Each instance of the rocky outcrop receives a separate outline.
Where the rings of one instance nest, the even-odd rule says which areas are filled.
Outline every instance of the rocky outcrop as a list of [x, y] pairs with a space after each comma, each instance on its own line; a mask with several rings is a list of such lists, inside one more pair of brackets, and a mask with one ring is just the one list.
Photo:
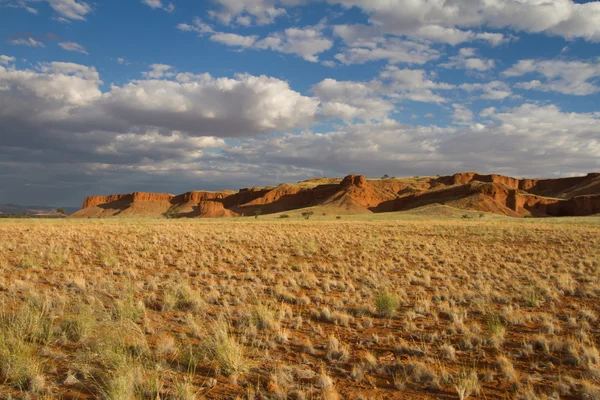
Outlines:
[[232, 211], [225, 208], [222, 202], [218, 201], [208, 200], [203, 200], [198, 203], [198, 217], [203, 218], [226, 218], [235, 217], [238, 215]]
[[116, 195], [102, 196], [89, 196], [85, 198], [83, 204], [83, 208], [89, 208], [104, 204], [118, 202], [122, 202], [131, 203], [133, 200], [133, 194], [114, 194]]
[[175, 196], [164, 193], [138, 192], [105, 196], [90, 196], [84, 200], [82, 209], [71, 217], [100, 217], [131, 216], [197, 218], [214, 218], [233, 217], [241, 215], [268, 214], [316, 206], [327, 207], [352, 213], [400, 211], [433, 204], [441, 204], [459, 208], [498, 213], [516, 217], [529, 215], [542, 216], [570, 216], [600, 213], [600, 173], [591, 173], [585, 176], [554, 179], [521, 179], [494, 174], [487, 175], [474, 172], [466, 172], [447, 176], [392, 179], [368, 179], [362, 175], [348, 175], [342, 179], [330, 178], [311, 179], [295, 184], [283, 184], [273, 187], [260, 188], [256, 187], [241, 189], [237, 191], [191, 191]]
[[600, 194], [595, 195], [590, 195], [578, 196], [574, 197], [567, 201], [565, 206], [563, 210], [564, 215], [582, 216], [598, 214], [600, 213]]

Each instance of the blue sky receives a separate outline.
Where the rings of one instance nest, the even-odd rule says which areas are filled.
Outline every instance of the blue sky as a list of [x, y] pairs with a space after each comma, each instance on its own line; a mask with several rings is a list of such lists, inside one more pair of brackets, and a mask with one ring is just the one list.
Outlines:
[[368, 176], [446, 174], [470, 170], [519, 176], [569, 176], [600, 170], [600, 2], [517, 0], [433, 1], [383, 0], [129, 0], [0, 0], [0, 203], [11, 202], [77, 206], [87, 194], [140, 191], [184, 192], [272, 184], [314, 177], [362, 173]]

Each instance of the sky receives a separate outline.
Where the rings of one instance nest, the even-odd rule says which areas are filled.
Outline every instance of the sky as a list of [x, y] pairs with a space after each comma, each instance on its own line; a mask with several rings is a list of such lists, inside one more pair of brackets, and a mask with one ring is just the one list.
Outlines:
[[0, 202], [26, 205], [79, 206], [85, 196], [138, 191], [181, 193], [192, 190], [213, 190], [272, 185], [315, 177], [363, 174], [369, 177], [431, 175], [473, 171], [523, 177], [564, 177], [600, 171], [600, 3], [559, 0], [0, 0]]

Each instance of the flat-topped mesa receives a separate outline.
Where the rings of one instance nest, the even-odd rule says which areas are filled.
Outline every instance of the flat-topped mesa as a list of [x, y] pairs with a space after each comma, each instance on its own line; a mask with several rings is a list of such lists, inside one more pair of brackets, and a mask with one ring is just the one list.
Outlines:
[[97, 206], [103, 204], [117, 202], [124, 202], [128, 203], [132, 202], [133, 198], [132, 194], [112, 194], [114, 195], [102, 196], [89, 196], [84, 199], [83, 203], [82, 208], [89, 208]]
[[221, 191], [217, 192], [199, 191], [191, 191], [174, 197], [173, 200], [174, 202], [181, 203], [189, 202], [196, 203], [207, 200], [223, 199], [235, 193], [234, 191]]
[[435, 183], [442, 183], [446, 185], [463, 185], [475, 181], [487, 183], [499, 183], [511, 189], [517, 189], [540, 195], [557, 195], [575, 186], [596, 178], [600, 177], [600, 173], [589, 173], [585, 176], [561, 178], [539, 179], [532, 179], [526, 178], [520, 179], [502, 175], [494, 174], [480, 174], [476, 172], [464, 172], [448, 176], [444, 176], [436, 179]]
[[599, 177], [600, 173], [590, 173], [584, 176], [549, 179], [524, 179], [520, 181], [519, 189], [533, 192], [531, 193], [546, 194], [554, 193], [556, 194], [593, 179]]
[[162, 202], [170, 202], [175, 196], [171, 194], [165, 193], [138, 192], [133, 192], [133, 203], [149, 201]]
[[590, 215], [600, 212], [600, 172], [589, 173], [585, 176], [553, 179], [521, 179], [495, 174], [480, 174], [476, 172], [464, 172], [448, 176], [434, 177], [367, 180], [364, 175], [348, 175], [342, 179], [336, 178], [320, 178], [301, 182], [297, 184], [282, 184], [275, 186], [243, 188], [238, 191], [190, 191], [176, 196], [165, 193], [138, 192], [105, 196], [88, 196], [83, 203], [83, 209], [73, 214], [73, 218], [133, 217], [177, 218], [218, 218], [242, 215], [269, 214], [301, 209], [308, 207], [322, 207], [324, 213], [357, 213], [402, 211], [437, 204], [462, 209], [476, 210], [518, 217], [527, 215], [548, 216]]
[[123, 194], [117, 194], [105, 196], [89, 196], [85, 198], [82, 208], [91, 208], [102, 204], [117, 203], [134, 203], [150, 201], [163, 202], [170, 202], [174, 195], [163, 193], [139, 192], [133, 192], [135, 193]]
[[447, 185], [460, 185], [467, 184], [473, 181], [477, 181], [487, 183], [500, 183], [512, 189], [518, 189], [520, 180], [519, 179], [495, 174], [486, 175], [475, 172], [466, 172], [462, 173], [458, 173], [451, 176], [446, 176], [438, 178], [436, 181]]
[[203, 200], [198, 203], [198, 216], [201, 218], [223, 218], [234, 217], [238, 214], [226, 208], [225, 208], [222, 202], [213, 200]]

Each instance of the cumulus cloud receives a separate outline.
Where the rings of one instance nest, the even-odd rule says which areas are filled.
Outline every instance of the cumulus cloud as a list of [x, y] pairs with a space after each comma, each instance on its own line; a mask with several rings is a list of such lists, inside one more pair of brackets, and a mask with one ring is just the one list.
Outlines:
[[[363, 46], [348, 47], [342, 52], [335, 55], [336, 59], [343, 64], [361, 64], [372, 61], [385, 60], [393, 64], [405, 63], [410, 64], [424, 64], [429, 61], [434, 60], [440, 57], [439, 51], [432, 48], [426, 44], [398, 38], [390, 38], [376, 37], [371, 39], [373, 40], [373, 45], [367, 44]], [[358, 43], [365, 41], [365, 39], [361, 39]]]
[[205, 23], [199, 18], [195, 17], [192, 23], [193, 24], [181, 23], [177, 25], [177, 29], [187, 32], [197, 32], [200, 36], [208, 33], [214, 33], [213, 28], [209, 25]]
[[495, 80], [490, 82], [482, 83], [467, 83], [459, 85], [459, 88], [470, 93], [475, 92], [475, 93], [480, 92], [479, 98], [489, 100], [501, 100], [506, 98], [512, 95], [512, 92], [509, 86], [504, 82]]
[[445, 90], [454, 89], [453, 85], [433, 81], [424, 70], [401, 69], [395, 66], [388, 66], [379, 76], [389, 83], [389, 89], [394, 97], [404, 99], [420, 102], [442, 103], [447, 100], [444, 97], [433, 92], [433, 90]]
[[168, 3], [163, 4], [162, 0], [141, 0], [142, 3], [152, 8], [153, 9], [162, 9], [168, 12], [173, 12], [175, 8], [174, 4], [170, 2]]
[[350, 121], [354, 119], [371, 120], [384, 119], [394, 108], [394, 103], [383, 98], [381, 93], [377, 89], [378, 83], [369, 83], [346, 81], [338, 81], [334, 79], [325, 79], [312, 87], [312, 91], [321, 100], [321, 114], [330, 118], [337, 118]]
[[380, 73], [378, 78], [367, 82], [341, 81], [329, 78], [322, 81], [312, 87], [312, 91], [321, 102], [320, 114], [328, 118], [338, 118], [348, 122], [357, 119], [365, 121], [381, 121], [390, 117], [390, 113], [394, 111], [398, 102], [407, 101], [437, 103], [442, 103], [446, 101], [444, 97], [435, 92], [453, 89], [457, 87], [446, 83], [436, 82], [423, 70], [400, 69], [394, 66], [389, 66]]
[[87, 3], [83, 1], [71, 0], [47, 0], [51, 8], [60, 15], [60, 19], [64, 21], [75, 20], [85, 20], [85, 16], [92, 11], [91, 6]]
[[257, 35], [245, 36], [232, 33], [227, 33], [219, 32], [211, 35], [210, 40], [224, 44], [229, 46], [240, 47], [252, 47], [256, 43]]
[[577, 3], [571, 0], [553, 0], [549, 1], [535, 0], [520, 1], [504, 0], [487, 0], [440, 2], [416, 2], [408, 0], [328, 0], [329, 3], [338, 4], [348, 7], [357, 6], [370, 16], [370, 20], [380, 28], [382, 32], [400, 35], [410, 35], [420, 31], [433, 32], [432, 36], [444, 39], [443, 32], [449, 33], [450, 41], [458, 43], [467, 36], [463, 33], [446, 29], [464, 28], [484, 26], [491, 28], [508, 28], [520, 31], [561, 36], [568, 39], [581, 38], [595, 42], [600, 41], [600, 2]]
[[45, 47], [44, 43], [35, 39], [31, 37], [27, 37], [29, 38], [21, 38], [9, 39], [9, 43], [13, 45], [22, 45], [30, 47]]
[[77, 52], [83, 54], [90, 54], [86, 51], [85, 47], [75, 42], [61, 42], [60, 41], [59, 46], [65, 50], [73, 52]]
[[594, 83], [595, 78], [600, 77], [600, 61], [574, 61], [552, 60], [538, 60], [526, 59], [519, 61], [511, 67], [504, 71], [503, 75], [507, 77], [518, 77], [530, 74], [534, 74], [542, 77], [543, 81], [537, 80], [517, 83], [516, 86], [520, 88], [530, 90], [551, 91], [574, 95], [589, 95], [600, 91], [600, 87]]
[[57, 19], [62, 22], [70, 22], [74, 20], [84, 21], [86, 16], [92, 11], [92, 7], [86, 1], [80, 0], [17, 0], [12, 4], [8, 4], [7, 7], [12, 7], [21, 8], [32, 14], [38, 14], [38, 10], [28, 5], [29, 3], [46, 2], [58, 16]]
[[7, 65], [16, 61], [15, 57], [8, 56], [4, 55], [0, 55], [0, 64]]
[[473, 119], [473, 112], [464, 105], [456, 103], [452, 105], [454, 109], [452, 116], [453, 121], [457, 124], [470, 124]]
[[502, 173], [514, 176], [545, 176], [577, 174], [600, 169], [600, 162], [597, 156], [600, 149], [597, 132], [600, 127], [600, 113], [566, 113], [554, 106], [541, 106], [527, 104], [498, 113], [493, 109], [488, 109], [489, 120], [484, 124], [468, 122], [473, 117], [469, 110], [459, 104], [452, 107], [459, 112], [455, 115], [463, 122], [459, 125], [446, 127], [405, 125], [393, 120], [373, 121], [347, 125], [331, 132], [315, 134], [309, 131], [298, 134], [289, 134], [261, 140], [250, 138], [240, 145], [224, 150], [227, 157], [238, 162], [284, 164], [304, 168], [312, 167], [321, 171], [324, 176], [342, 175], [361, 166], [361, 172], [371, 176], [379, 176], [384, 171], [398, 175], [421, 175], [473, 170], [490, 173]]
[[329, 49], [333, 46], [333, 42], [324, 36], [322, 31], [324, 27], [323, 23], [317, 25], [301, 28], [286, 28], [283, 32], [272, 34], [256, 43], [255, 46], [260, 49], [269, 49], [289, 54], [295, 54], [311, 62], [318, 62], [317, 54], [321, 53]]
[[[319, 101], [292, 90], [286, 82], [273, 78], [240, 74], [230, 78], [214, 78], [207, 74], [179, 73], [171, 79], [148, 79], [132, 81], [121, 86], [112, 86], [104, 93], [100, 89], [102, 83], [96, 68], [70, 63], [56, 63], [40, 64], [36, 69], [18, 69], [13, 66], [14, 57], [2, 56], [0, 68], [0, 125], [4, 128], [0, 140], [1, 187], [12, 186], [12, 193], [20, 193], [16, 184], [25, 177], [30, 181], [35, 171], [42, 171], [46, 180], [52, 173], [54, 185], [63, 185], [67, 182], [83, 182], [92, 179], [100, 185], [104, 177], [131, 176], [131, 183], [159, 174], [169, 175], [169, 182], [175, 181], [172, 175], [185, 174], [188, 179], [212, 171], [207, 181], [221, 174], [235, 180], [236, 172], [244, 177], [253, 166], [229, 165], [220, 152], [229, 146], [223, 138], [232, 137], [240, 138], [277, 131], [289, 131], [310, 126], [317, 112]], [[10, 175], [12, 184], [3, 179]], [[131, 191], [131, 186], [122, 190]], [[113, 183], [110, 190], [116, 190]]]
[[[456, 102], [451, 105], [456, 124], [448, 126], [403, 124], [388, 117], [398, 96], [423, 89], [434, 91], [451, 90], [449, 85], [437, 81], [425, 72], [388, 67], [379, 79], [367, 82], [324, 80], [312, 88], [315, 98], [307, 97], [292, 90], [286, 82], [262, 76], [239, 75], [229, 78], [215, 78], [207, 74], [178, 73], [173, 79], [150, 79], [134, 81], [102, 91], [100, 77], [95, 68], [71, 63], [49, 63], [32, 70], [0, 66], [0, 118], [5, 133], [0, 139], [0, 188], [11, 187], [11, 196], [25, 196], [29, 191], [21, 182], [33, 183], [39, 191], [49, 181], [47, 199], [63, 199], [65, 192], [80, 199], [91, 192], [154, 190], [181, 192], [194, 188], [205, 189], [264, 184], [302, 179], [308, 176], [341, 175], [358, 168], [367, 175], [379, 176], [383, 171], [397, 175], [419, 175], [474, 170], [520, 176], [524, 174], [544, 176], [585, 172], [600, 169], [598, 131], [600, 127], [600, 113], [567, 113], [552, 105], [525, 104], [511, 109], [488, 108], [479, 114], [486, 120], [480, 124], [466, 105]], [[323, 133], [311, 132], [310, 125], [317, 113], [324, 117], [345, 119], [346, 123]], [[13, 65], [12, 57], [4, 56], [2, 65]], [[235, 141], [227, 142], [226, 137], [236, 137]]]
[[197, 135], [232, 136], [242, 136], [276, 130], [285, 130], [308, 125], [312, 120], [318, 105], [318, 101], [301, 95], [290, 89], [287, 83], [278, 79], [262, 76], [258, 77], [245, 74], [239, 74], [232, 78], [220, 78], [194, 81], [186, 83], [164, 80], [134, 81], [122, 87], [113, 86], [110, 92], [104, 95], [102, 104], [112, 115], [136, 125], [140, 124], [192, 132]]
[[460, 48], [458, 55], [450, 57], [447, 63], [440, 64], [440, 66], [447, 68], [454, 68], [478, 71], [483, 72], [494, 68], [495, 64], [495, 60], [476, 57], [477, 50], [473, 48]]
[[210, 25], [203, 23], [200, 19], [196, 18], [192, 24], [180, 24], [176, 27], [183, 31], [193, 31], [199, 33], [200, 36], [209, 35], [211, 41], [218, 42], [231, 47], [248, 48], [266, 50], [271, 50], [283, 53], [297, 55], [310, 62], [318, 62], [319, 59], [317, 55], [329, 49], [333, 46], [333, 42], [324, 36], [323, 31], [325, 25], [323, 21], [316, 25], [299, 28], [288, 28], [280, 32], [274, 32], [261, 39], [256, 35], [243, 35], [232, 33], [219, 32], [214, 30]]
[[277, 17], [286, 15], [286, 9], [278, 4], [282, 2], [274, 0], [214, 0], [218, 6], [218, 10], [211, 11], [211, 15], [222, 23], [227, 24], [235, 23], [239, 25], [247, 26], [254, 25], [264, 25], [273, 23]]
[[169, 78], [175, 76], [175, 73], [169, 71], [173, 69], [173, 67], [169, 65], [163, 64], [152, 64], [150, 66], [151, 70], [146, 72], [142, 72], [142, 76], [148, 79], [152, 79]]
[[[43, 64], [36, 70], [0, 67], [0, 97], [2, 108], [2, 115], [21, 127], [37, 125], [46, 131], [56, 125], [56, 129], [89, 131], [98, 130], [126, 133], [139, 127], [150, 127], [170, 131], [177, 130], [192, 136], [209, 136], [230, 137], [251, 135], [266, 132], [293, 129], [306, 126], [312, 122], [318, 106], [318, 100], [301, 95], [290, 88], [288, 83], [275, 78], [238, 74], [231, 78], [214, 78], [207, 74], [197, 75], [182, 73], [176, 75], [170, 72], [171, 66], [156, 63], [144, 80], [132, 81], [122, 86], [111, 86], [109, 91], [102, 93], [99, 88], [101, 81], [96, 68], [70, 63], [55, 62], [48, 64]], [[177, 80], [163, 79], [171, 77]]]

